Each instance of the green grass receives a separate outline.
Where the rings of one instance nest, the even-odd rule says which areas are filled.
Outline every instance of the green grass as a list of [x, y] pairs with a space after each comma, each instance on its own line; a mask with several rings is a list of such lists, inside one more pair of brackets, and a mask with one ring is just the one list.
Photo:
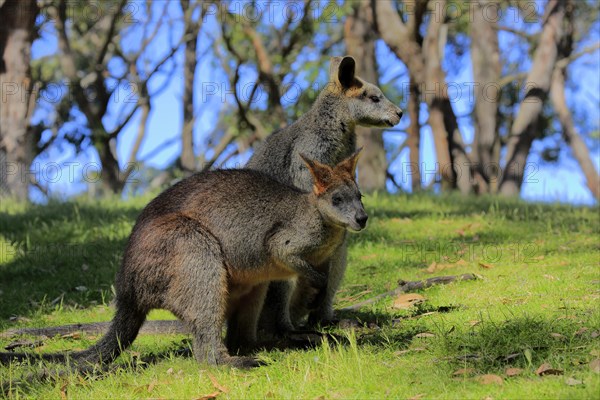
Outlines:
[[[249, 371], [199, 365], [192, 359], [172, 354], [185, 343], [185, 336], [139, 336], [129, 353], [118, 359], [118, 369], [95, 379], [70, 375], [54, 380], [14, 386], [8, 394], [14, 398], [88, 398], [197, 398], [217, 391], [211, 377], [228, 390], [218, 398], [479, 398], [599, 398], [600, 375], [592, 371], [588, 363], [600, 357], [600, 282], [599, 209], [482, 198], [374, 195], [365, 199], [370, 217], [368, 230], [351, 236], [348, 270], [337, 300], [338, 309], [395, 288], [398, 280], [417, 280], [439, 275], [478, 273], [483, 279], [433, 287], [419, 292], [427, 301], [410, 310], [395, 310], [389, 298], [355, 312], [342, 312], [340, 318], [360, 320], [359, 328], [332, 329], [346, 340], [330, 342], [312, 350], [265, 351], [258, 353], [269, 365]], [[77, 201], [36, 206], [3, 201], [0, 208], [0, 329], [110, 320], [113, 279], [131, 226], [149, 197], [128, 200]], [[50, 338], [36, 352], [86, 348], [98, 338], [86, 336], [75, 338]], [[12, 383], [37, 366], [0, 367], [0, 382]], [[138, 366], [131, 354], [160, 354], [158, 363]], [[562, 375], [537, 376], [535, 371], [543, 362], [563, 371]], [[503, 384], [484, 384], [479, 381], [485, 373], [501, 376]], [[509, 377], [504, 373], [509, 366], [524, 370], [519, 376]], [[171, 318], [168, 313], [158, 310], [151, 318]], [[11, 341], [0, 338], [2, 348]]]

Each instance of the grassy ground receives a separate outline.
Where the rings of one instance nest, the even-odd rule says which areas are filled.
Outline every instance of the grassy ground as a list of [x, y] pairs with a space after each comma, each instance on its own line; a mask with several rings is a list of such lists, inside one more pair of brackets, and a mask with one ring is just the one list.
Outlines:
[[[72, 375], [48, 382], [14, 386], [8, 394], [15, 398], [198, 398], [206, 395], [234, 398], [599, 398], [600, 374], [593, 372], [600, 354], [600, 324], [599, 209], [542, 205], [483, 198], [478, 199], [390, 196], [370, 196], [366, 200], [370, 218], [367, 230], [351, 237], [348, 272], [338, 298], [338, 309], [395, 288], [399, 279], [416, 280], [441, 275], [478, 273], [483, 279], [434, 287], [418, 292], [427, 300], [410, 309], [395, 309], [390, 297], [356, 312], [341, 313], [340, 318], [360, 321], [353, 329], [348, 321], [334, 331], [347, 339], [305, 351], [263, 351], [258, 355], [270, 364], [251, 371], [200, 366], [192, 359], [172, 354], [185, 343], [185, 336], [140, 336], [129, 352], [118, 360], [120, 368], [94, 380]], [[112, 282], [127, 236], [137, 215], [149, 197], [126, 201], [106, 200], [99, 202], [81, 201], [38, 207], [4, 201], [0, 206], [0, 330], [16, 327], [36, 327], [111, 319]], [[85, 348], [98, 338], [77, 336], [47, 339], [37, 352]], [[0, 367], [0, 381], [10, 384], [36, 367]], [[135, 354], [160, 354], [159, 362], [141, 366], [132, 361]], [[545, 362], [553, 368], [541, 377], [536, 371]], [[508, 367], [523, 370], [514, 377], [507, 376]], [[166, 312], [157, 311], [151, 318], [170, 318]], [[12, 340], [0, 339], [2, 348]]]

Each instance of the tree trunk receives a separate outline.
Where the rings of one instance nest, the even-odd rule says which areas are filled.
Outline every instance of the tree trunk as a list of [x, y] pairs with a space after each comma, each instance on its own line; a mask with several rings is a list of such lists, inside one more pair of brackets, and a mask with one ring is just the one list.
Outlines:
[[421, 90], [424, 80], [424, 62], [422, 52], [422, 39], [419, 31], [427, 6], [427, 1], [422, 0], [411, 5], [413, 13], [409, 13], [406, 25], [394, 9], [391, 2], [372, 0], [371, 6], [375, 15], [375, 26], [380, 36], [388, 46], [407, 67], [410, 76], [408, 108], [410, 123], [408, 130], [409, 164], [412, 192], [420, 190], [421, 186], [420, 149], [420, 132], [421, 126], [419, 120], [421, 97]]
[[563, 136], [567, 144], [571, 147], [574, 157], [578, 162], [585, 176], [587, 185], [594, 197], [600, 201], [600, 177], [593, 164], [588, 148], [575, 127], [570, 110], [568, 108], [565, 97], [565, 71], [561, 68], [556, 68], [553, 74], [552, 83], [550, 94], [552, 103], [560, 121], [563, 129]]
[[[421, 46], [415, 38], [413, 33], [402, 20], [395, 9], [391, 1], [379, 1], [373, 0], [371, 4], [375, 11], [377, 31], [386, 44], [406, 66], [408, 70], [412, 73], [416, 84], [422, 85], [424, 81], [424, 76], [425, 66]], [[416, 12], [414, 13], [407, 13], [409, 18], [414, 19], [412, 25], [416, 27], [417, 33], [422, 22]], [[424, 0], [419, 0], [423, 4], [428, 3]]]
[[498, 103], [500, 89], [497, 84], [501, 76], [500, 54], [497, 31], [497, 22], [484, 17], [484, 8], [493, 5], [500, 7], [499, 3], [494, 0], [479, 0], [475, 4], [471, 28], [471, 58], [473, 70], [473, 79], [476, 84], [475, 93], [474, 119], [475, 123], [475, 135], [472, 150], [472, 157], [477, 174], [483, 179], [478, 181], [478, 193], [488, 192], [496, 194], [499, 182], [499, 162], [496, 158], [500, 144], [498, 129]]
[[[466, 153], [456, 118], [450, 102], [446, 88], [446, 77], [441, 64], [443, 50], [446, 42], [447, 26], [444, 20], [444, 15], [434, 15], [433, 12], [446, 9], [446, 1], [442, 0], [429, 2], [424, 0], [410, 3], [411, 12], [407, 14], [407, 23], [403, 21], [389, 1], [371, 1], [375, 10], [377, 31], [389, 47], [406, 65], [414, 82], [428, 106], [429, 116], [428, 122], [432, 130], [438, 165], [438, 171], [441, 176], [443, 191], [459, 188], [462, 193], [469, 193], [472, 189], [472, 184], [469, 159]], [[428, 4], [430, 12], [426, 35], [421, 45], [419, 32]]]
[[180, 160], [182, 169], [187, 172], [193, 172], [196, 168], [196, 162], [194, 153], [193, 132], [193, 128], [195, 120], [194, 107], [194, 84], [195, 72], [197, 65], [197, 57], [196, 52], [199, 28], [201, 19], [197, 22], [193, 21], [193, 15], [194, 7], [190, 8], [190, 4], [189, 0], [181, 0], [180, 3], [184, 14], [185, 28], [184, 35], [188, 38], [184, 43], [184, 52], [185, 56], [184, 63], [184, 79], [183, 108], [182, 141], [182, 147]]
[[30, 118], [35, 104], [35, 99], [30, 98], [33, 85], [30, 72], [31, 45], [34, 38], [35, 20], [38, 10], [36, 0], [8, 0], [0, 4], [0, 57], [0, 90], [2, 97], [0, 105], [0, 197], [11, 196], [23, 200], [28, 199], [29, 175], [29, 169], [35, 153], [34, 149], [35, 145], [33, 135], [28, 131]]
[[[358, 60], [356, 73], [367, 81], [377, 85], [379, 80], [375, 56], [375, 42], [376, 38], [374, 30], [373, 11], [369, 0], [362, 0], [356, 4], [352, 13], [348, 16], [345, 24], [344, 35], [347, 53]], [[356, 130], [358, 146], [363, 148], [358, 167], [358, 179], [361, 189], [365, 191], [385, 190], [387, 165], [382, 133], [381, 129], [362, 127], [358, 126]]]
[[537, 134], [537, 123], [549, 92], [554, 68], [557, 60], [558, 46], [562, 36], [562, 26], [565, 13], [563, 0], [549, 0], [546, 8], [541, 36], [533, 57], [533, 62], [526, 81], [528, 89], [522, 102], [516, 118], [511, 128], [511, 132], [506, 147], [506, 163], [502, 181], [499, 188], [500, 194], [507, 196], [518, 196], [523, 182], [525, 168], [531, 145]]
[[415, 79], [411, 74], [410, 79], [409, 93], [408, 110], [410, 120], [410, 124], [408, 128], [408, 135], [409, 159], [411, 182], [411, 187], [413, 193], [421, 189], [420, 156], [420, 132], [421, 126], [419, 121], [420, 107], [420, 93], [419, 86], [415, 83]]
[[[447, 27], [443, 19], [443, 15], [437, 15], [430, 18], [423, 46], [423, 53], [425, 61], [425, 99], [429, 107], [429, 124], [433, 133], [439, 171], [442, 179], [442, 190], [445, 191], [457, 188], [464, 194], [470, 193], [472, 188], [470, 165], [458, 127], [458, 123], [448, 96], [445, 73], [442, 68], [443, 51], [446, 43]], [[445, 10], [446, 0], [441, 0], [436, 2], [434, 10]]]
[[[600, 201], [600, 177], [593, 164], [588, 148], [576, 128], [565, 98], [565, 86], [567, 62], [562, 65], [562, 62], [558, 62], [553, 72], [550, 93], [550, 99], [560, 121], [563, 131], [563, 136], [567, 144], [571, 147], [574, 157], [578, 162], [584, 174], [588, 188], [594, 197]], [[572, 54], [574, 29], [573, 22], [573, 8], [575, 5], [573, 1], [567, 1], [565, 16], [564, 34], [559, 46], [559, 59], [566, 59]]]
[[102, 168], [100, 174], [102, 186], [105, 194], [108, 193], [117, 194], [121, 193], [126, 183], [124, 179], [122, 179], [120, 166], [115, 154], [116, 139], [107, 139], [108, 135], [102, 126], [101, 129], [100, 127], [102, 133], [97, 133], [95, 136], [103, 139], [95, 141], [94, 145], [98, 153]]

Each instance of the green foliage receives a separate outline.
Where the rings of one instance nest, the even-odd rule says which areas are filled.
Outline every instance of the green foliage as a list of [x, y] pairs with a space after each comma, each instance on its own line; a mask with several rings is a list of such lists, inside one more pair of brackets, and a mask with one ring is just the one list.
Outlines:
[[[233, 137], [238, 149], [224, 150], [219, 161], [228, 160], [231, 155], [244, 152], [261, 137], [298, 118], [307, 111], [326, 82], [329, 56], [344, 54], [344, 21], [358, 3], [352, 1], [312, 2], [305, 15], [302, 1], [289, 8], [286, 3], [269, 3], [271, 8], [260, 2], [224, 3], [217, 15], [209, 14], [200, 32], [198, 54], [199, 72], [196, 83], [210, 71], [213, 77], [229, 79], [228, 91], [236, 84], [257, 81], [260, 95], [247, 104], [249, 91], [242, 93], [241, 106], [228, 94], [220, 104], [201, 105], [200, 110], [213, 112], [217, 125], [201, 133], [202, 149], [208, 152], [219, 144], [221, 139]], [[55, 144], [59, 146], [72, 145], [77, 152], [95, 146], [100, 153], [107, 148], [108, 132], [127, 120], [127, 109], [135, 107], [133, 102], [120, 103], [115, 96], [127, 88], [128, 100], [135, 100], [148, 90], [145, 79], [163, 55], [170, 58], [164, 47], [179, 43], [175, 33], [180, 31], [182, 20], [178, 3], [164, 9], [161, 2], [126, 2], [116, 19], [113, 36], [108, 43], [106, 56], [101, 60], [97, 59], [99, 51], [104, 46], [118, 2], [67, 2], [66, 33], [77, 72], [69, 83], [61, 62], [65, 59], [59, 45], [55, 53], [32, 61], [32, 76], [45, 98], [53, 97], [44, 90], [58, 87], [63, 95], [52, 101], [38, 103], [33, 129], [40, 152]], [[538, 38], [543, 4], [501, 0], [499, 25], [515, 32], [500, 31], [503, 77], [526, 72], [531, 65], [531, 55]], [[442, 29], [446, 45], [444, 63], [448, 82], [459, 83], [469, 66], [470, 27], [474, 3], [467, 0], [451, 0], [444, 8], [446, 26]], [[588, 45], [598, 31], [598, 5], [592, 0], [575, 2], [575, 50]], [[589, 116], [589, 107], [576, 96], [586, 86], [571, 77], [568, 81], [568, 96], [576, 125], [583, 136], [597, 146], [597, 124]], [[523, 96], [523, 82], [516, 80], [502, 88], [498, 117], [500, 137], [506, 140]], [[56, 16], [58, 0], [43, 1], [37, 28], [40, 34], [40, 43], [56, 43], [58, 39]], [[554, 111], [548, 105], [540, 118], [539, 139], [551, 138], [560, 130]], [[405, 105], [406, 77], [402, 83], [398, 75], [387, 82], [380, 82], [387, 97]], [[381, 77], [391, 70], [404, 71], [396, 57], [391, 53], [389, 58], [378, 60]], [[255, 32], [268, 57], [270, 71], [262, 71], [255, 41], [249, 32]], [[542, 148], [541, 159], [560, 162], [558, 147], [555, 141]], [[170, 70], [181, 74], [180, 52], [159, 68], [161, 73]], [[408, 2], [397, 1], [396, 5], [407, 22], [412, 9]], [[435, 11], [429, 9], [419, 30], [421, 36], [425, 33], [429, 19]], [[474, 120], [465, 115], [460, 124], [467, 128], [473, 127]], [[163, 78], [168, 83], [168, 73], [152, 81], [150, 87]], [[77, 87], [85, 99], [68, 92]], [[112, 167], [117, 169], [126, 160], [114, 160]], [[273, 93], [268, 90], [272, 83], [278, 88]], [[119, 145], [132, 142], [119, 140]], [[256, 120], [261, 126], [257, 133]], [[195, 131], [206, 127], [194, 126]], [[99, 157], [105, 165], [106, 157]], [[290, 15], [294, 9], [299, 15]], [[139, 123], [135, 117], [130, 123]]]
[[[195, 398], [219, 391], [211, 381], [215, 380], [229, 392], [218, 395], [223, 398], [408, 398], [422, 394], [424, 398], [594, 398], [600, 389], [600, 376], [592, 371], [588, 363], [600, 357], [600, 332], [598, 252], [598, 208], [537, 204], [483, 197], [469, 200], [463, 197], [397, 196], [374, 194], [365, 199], [370, 218], [367, 230], [350, 236], [349, 266], [335, 308], [339, 309], [397, 287], [397, 280], [418, 280], [440, 275], [480, 274], [482, 279], [419, 290], [427, 302], [411, 310], [395, 310], [389, 297], [355, 312], [340, 312], [341, 319], [358, 321], [354, 328], [328, 328], [339, 337], [311, 350], [261, 351], [257, 355], [270, 364], [252, 371], [198, 366], [193, 359], [178, 355], [176, 350], [190, 346], [182, 335], [139, 336], [130, 351], [119, 359], [116, 368], [95, 379], [66, 375], [55, 381], [16, 385], [16, 381], [39, 367], [13, 366], [0, 368], [0, 382], [12, 385], [12, 397], [59, 398], [63, 392], [74, 398]], [[4, 201], [0, 206], [0, 329], [110, 320], [113, 278], [133, 222], [150, 196], [123, 201], [114, 198], [100, 201], [78, 200], [44, 207]], [[98, 338], [84, 335], [79, 338], [51, 338], [36, 352], [88, 347]], [[542, 362], [562, 371], [562, 375], [537, 376], [535, 372]], [[502, 376], [503, 384], [485, 385], [477, 381], [484, 373]], [[156, 360], [145, 365], [133, 356], [139, 353], [143, 356], [155, 355]], [[522, 368], [522, 374], [510, 378], [504, 373], [508, 367]], [[151, 314], [152, 319], [174, 318], [162, 310]], [[12, 339], [0, 338], [0, 345], [6, 346]]]

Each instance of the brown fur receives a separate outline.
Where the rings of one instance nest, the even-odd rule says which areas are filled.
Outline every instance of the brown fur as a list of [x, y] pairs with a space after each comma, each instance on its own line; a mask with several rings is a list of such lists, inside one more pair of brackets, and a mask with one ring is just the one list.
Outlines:
[[[85, 363], [110, 363], [134, 341], [149, 311], [158, 308], [169, 310], [186, 324], [192, 334], [195, 357], [201, 362], [248, 367], [258, 365], [251, 357], [231, 356], [228, 350], [235, 352], [250, 348], [256, 340], [256, 327], [269, 281], [301, 277], [318, 292], [326, 288], [326, 269], [322, 268], [343, 240], [346, 227], [359, 231], [366, 224], [366, 215], [360, 199], [360, 193], [353, 178], [356, 154], [334, 168], [306, 160], [320, 194], [306, 193], [278, 182], [259, 172], [248, 170], [226, 170], [206, 172], [189, 177], [165, 191], [145, 207], [132, 230], [116, 280], [116, 313], [108, 333], [95, 345], [81, 352], [40, 355], [44, 359], [64, 362], [68, 358], [78, 365]], [[0, 353], [0, 362], [27, 359], [27, 354]], [[227, 347], [223, 342], [221, 334], [224, 322], [228, 320]], [[333, 204], [333, 199], [342, 197], [344, 201]]]

